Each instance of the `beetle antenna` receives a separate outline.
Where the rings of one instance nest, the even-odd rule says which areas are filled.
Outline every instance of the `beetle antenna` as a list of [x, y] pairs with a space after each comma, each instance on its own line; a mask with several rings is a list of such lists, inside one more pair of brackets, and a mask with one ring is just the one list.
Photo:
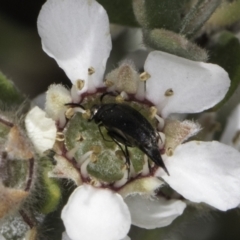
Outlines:
[[78, 107], [80, 107], [84, 110], [86, 110], [85, 107], [80, 104], [76, 103], [67, 103], [63, 105], [67, 106]]

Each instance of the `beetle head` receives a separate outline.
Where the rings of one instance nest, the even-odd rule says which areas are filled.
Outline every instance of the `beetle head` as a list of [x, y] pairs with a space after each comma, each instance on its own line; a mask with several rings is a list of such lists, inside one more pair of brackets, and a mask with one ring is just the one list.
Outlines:
[[93, 120], [99, 109], [100, 109], [101, 105], [94, 104], [91, 108], [90, 110], [91, 114], [91, 116], [89, 120], [89, 121]]

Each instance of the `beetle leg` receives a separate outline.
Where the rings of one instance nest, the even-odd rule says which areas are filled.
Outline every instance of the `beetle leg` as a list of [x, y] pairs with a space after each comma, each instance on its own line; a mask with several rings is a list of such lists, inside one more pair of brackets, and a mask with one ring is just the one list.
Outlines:
[[127, 146], [128, 145], [124, 144], [125, 148], [125, 152], [119, 142], [116, 140], [114, 136], [115, 136], [115, 133], [110, 131], [109, 130], [108, 134], [112, 139], [118, 146], [120, 148], [124, 155], [125, 156], [126, 164], [128, 172], [128, 179], [130, 175], [130, 163], [129, 152], [127, 148]]
[[67, 106], [76, 107], [80, 107], [84, 110], [86, 110], [81, 104], [75, 103], [67, 103], [63, 105]]
[[152, 173], [151, 162], [150, 164], [150, 159], [148, 157], [148, 163], [149, 173]]
[[[98, 123], [98, 128], [101, 135], [103, 139], [104, 140], [108, 142], [113, 142], [111, 140], [105, 139], [103, 134], [101, 130], [101, 127], [105, 127], [104, 126], [101, 122], [99, 125]], [[111, 139], [113, 140], [112, 136]]]

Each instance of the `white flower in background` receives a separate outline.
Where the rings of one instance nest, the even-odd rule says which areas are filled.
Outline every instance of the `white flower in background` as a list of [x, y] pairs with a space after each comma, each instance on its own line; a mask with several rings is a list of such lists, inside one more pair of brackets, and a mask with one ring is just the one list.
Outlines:
[[3, 235], [0, 234], [0, 240], [5, 240], [5, 237], [4, 239]]
[[228, 119], [226, 126], [223, 133], [221, 137], [221, 142], [222, 142], [235, 148], [239, 151], [240, 151], [240, 105], [238, 105], [234, 110]]
[[[70, 197], [62, 212], [62, 218], [68, 234], [64, 233], [63, 238], [75, 240], [82, 239], [121, 239], [126, 237], [131, 224], [150, 229], [165, 226], [171, 223], [177, 216], [181, 215], [187, 204], [180, 200], [167, 200], [162, 197], [155, 197], [155, 190], [159, 189], [164, 183], [159, 177], [163, 179], [175, 190], [185, 198], [197, 203], [204, 202], [223, 211], [236, 207], [240, 201], [240, 194], [238, 190], [240, 183], [240, 156], [238, 152], [229, 146], [216, 142], [203, 142], [193, 141], [181, 144], [200, 130], [199, 125], [186, 121], [171, 125], [171, 121], [163, 127], [164, 121], [159, 115], [165, 119], [173, 113], [194, 113], [206, 110], [218, 103], [225, 95], [229, 87], [230, 81], [226, 72], [217, 65], [191, 61], [158, 51], [154, 51], [149, 54], [144, 66], [145, 72], [139, 76], [136, 70], [129, 64], [124, 63], [117, 69], [107, 75], [106, 85], [109, 91], [118, 91], [123, 98], [127, 98], [129, 93], [135, 96], [136, 100], [147, 100], [156, 106], [158, 116], [154, 116], [159, 120], [161, 130], [166, 134], [166, 146], [171, 146], [171, 151], [167, 148], [163, 158], [170, 175], [169, 177], [160, 167], [155, 173], [155, 177], [146, 177], [127, 184], [116, 192], [87, 185], [79, 186]], [[42, 45], [45, 52], [56, 60], [58, 64], [65, 72], [73, 84], [71, 95], [72, 101], [78, 103], [87, 95], [95, 93], [99, 89], [104, 87], [103, 78], [107, 59], [111, 49], [111, 41], [107, 14], [100, 4], [93, 0], [48, 0], [43, 6], [38, 19], [38, 30], [42, 40]], [[58, 122], [63, 126], [61, 107], [56, 109], [59, 114]], [[52, 103], [52, 110], [60, 104], [47, 102], [47, 109]], [[168, 126], [175, 126], [176, 133], [172, 133]], [[56, 111], [53, 120], [57, 120]], [[172, 137], [173, 141], [168, 141]]]

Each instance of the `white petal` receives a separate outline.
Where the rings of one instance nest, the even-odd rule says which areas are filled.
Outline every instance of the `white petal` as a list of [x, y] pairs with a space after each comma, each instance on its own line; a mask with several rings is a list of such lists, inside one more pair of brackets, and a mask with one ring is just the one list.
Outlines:
[[204, 142], [192, 141], [178, 146], [174, 152], [173, 156], [167, 158], [165, 164], [171, 176], [167, 176], [161, 169], [156, 174], [157, 176], [161, 176], [170, 186], [185, 198], [197, 203], [204, 202], [214, 207], [224, 211], [236, 207], [240, 202], [240, 193], [239, 189], [240, 183], [240, 153], [233, 148], [215, 141], [211, 142]]
[[64, 233], [63, 231], [62, 236], [62, 240], [71, 240], [65, 231]]
[[125, 198], [130, 195], [141, 194], [139, 195], [149, 194], [149, 195], [153, 194], [155, 190], [159, 188], [166, 183], [163, 182], [163, 181], [155, 177], [146, 177], [144, 178], [140, 178], [130, 182], [121, 188], [118, 192], [123, 198]]
[[25, 119], [25, 125], [27, 132], [27, 133], [33, 144], [36, 149], [40, 154], [47, 150], [52, 148], [55, 142], [56, 135], [57, 131], [55, 123], [51, 118], [47, 118], [45, 112], [38, 107], [34, 107], [33, 109], [29, 111]]
[[107, 189], [101, 189], [95, 188], [90, 185], [84, 185], [75, 189], [75, 190], [70, 197], [67, 204], [62, 211], [61, 217], [63, 220], [68, 236], [73, 240], [97, 240], [101, 239], [108, 240], [118, 240], [125, 237], [130, 229], [131, 221], [131, 217], [128, 209], [121, 196]]
[[127, 236], [122, 239], [120, 240], [130, 240], [132, 239], [128, 236]]
[[32, 100], [32, 107], [37, 106], [42, 109], [44, 109], [46, 100], [46, 93], [44, 93], [46, 92], [42, 93], [38, 95], [33, 99]]
[[234, 147], [239, 150], [240, 150], [240, 105], [238, 105], [229, 118], [226, 126], [225, 129], [221, 138], [221, 142]]
[[4, 239], [3, 235], [0, 234], [0, 240], [5, 240], [5, 237]]
[[[152, 77], [146, 82], [146, 97], [156, 105], [163, 117], [167, 117], [170, 113], [193, 113], [200, 112], [213, 106], [223, 99], [230, 85], [230, 81], [227, 72], [219, 66], [214, 64], [192, 61], [166, 53], [158, 51], [153, 51], [148, 56], [144, 68]], [[174, 91], [171, 96], [165, 96], [166, 91], [170, 90]]]
[[[48, 0], [43, 6], [38, 18], [38, 31], [42, 41], [42, 45], [45, 52], [56, 60], [58, 64], [65, 72], [74, 85], [78, 80], [82, 80], [86, 82], [81, 92], [88, 90], [94, 92], [95, 88], [103, 85], [102, 81], [103, 74], [105, 70], [106, 61], [109, 55], [111, 48], [111, 39], [109, 27], [109, 21], [106, 12], [101, 5], [94, 0]], [[88, 70], [92, 66], [96, 72], [91, 75], [88, 74]]]
[[142, 228], [151, 229], [162, 227], [166, 226], [172, 223], [173, 220], [183, 213], [184, 209], [185, 209], [186, 205], [185, 203], [179, 200], [167, 200], [163, 197], [155, 198], [150, 198], [143, 195], [138, 195], [133, 196], [128, 196], [125, 200], [128, 206], [131, 213], [132, 220], [132, 224]]

